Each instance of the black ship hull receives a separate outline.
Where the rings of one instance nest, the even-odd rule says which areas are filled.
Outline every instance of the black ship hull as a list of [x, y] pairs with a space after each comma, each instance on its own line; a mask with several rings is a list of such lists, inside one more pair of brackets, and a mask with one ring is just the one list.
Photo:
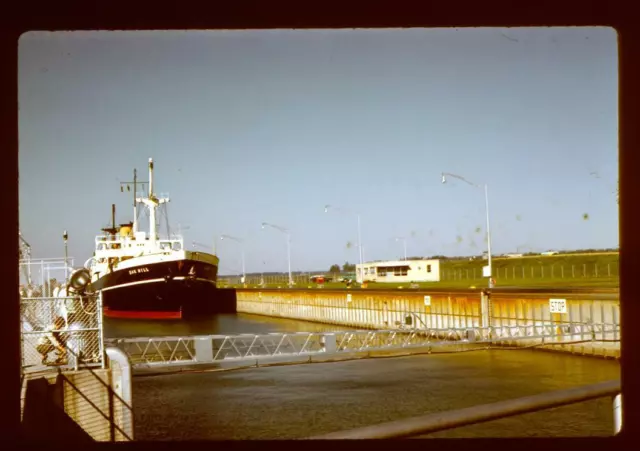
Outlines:
[[175, 261], [164, 261], [116, 270], [101, 277], [91, 285], [94, 290], [101, 290], [104, 315], [108, 317], [154, 319], [179, 319], [205, 313], [231, 313], [235, 311], [235, 299], [231, 300], [229, 295], [216, 287], [217, 275], [217, 266], [204, 261], [184, 259]]

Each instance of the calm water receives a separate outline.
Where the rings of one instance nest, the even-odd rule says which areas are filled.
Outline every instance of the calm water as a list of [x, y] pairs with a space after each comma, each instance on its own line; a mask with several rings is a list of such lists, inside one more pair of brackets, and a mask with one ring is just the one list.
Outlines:
[[[286, 439], [303, 437], [436, 412], [466, 407], [619, 378], [619, 364], [615, 361], [527, 350], [517, 351], [494, 350], [456, 354], [421, 356], [253, 369], [222, 373], [197, 373], [134, 378], [134, 392], [136, 440]], [[429, 437], [446, 437], [609, 436], [612, 431], [611, 400], [604, 399], [433, 434]], [[336, 330], [345, 328], [249, 315], [227, 315], [188, 323], [112, 321], [105, 322], [105, 334], [110, 337], [164, 335], [220, 334]]]
[[105, 318], [103, 326], [105, 338], [113, 338], [134, 337], [207, 335], [212, 334], [229, 335], [245, 333], [253, 333], [258, 334], [276, 332], [321, 331], [351, 330], [343, 326], [325, 325], [301, 321], [264, 317], [259, 315], [237, 314], [205, 316], [197, 320], [183, 321], [170, 320], [166, 321], [148, 320], [128, 320]]

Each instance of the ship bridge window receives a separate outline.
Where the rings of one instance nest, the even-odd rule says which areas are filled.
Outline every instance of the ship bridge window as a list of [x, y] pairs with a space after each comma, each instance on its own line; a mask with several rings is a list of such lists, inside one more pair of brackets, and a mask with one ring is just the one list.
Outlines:
[[177, 251], [181, 250], [181, 246], [180, 243], [174, 243], [173, 246], [173, 250]]

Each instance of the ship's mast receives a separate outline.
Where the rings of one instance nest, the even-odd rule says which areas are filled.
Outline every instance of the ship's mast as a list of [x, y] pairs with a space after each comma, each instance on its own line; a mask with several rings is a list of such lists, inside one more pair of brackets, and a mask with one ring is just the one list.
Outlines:
[[169, 198], [157, 198], [154, 193], [153, 188], [153, 159], [149, 157], [149, 193], [148, 198], [137, 199], [149, 207], [150, 218], [149, 229], [149, 239], [152, 246], [154, 246], [158, 238], [156, 223], [156, 209], [160, 204], [168, 202]]
[[153, 179], [153, 162], [152, 158], [149, 158], [149, 199], [151, 202], [149, 206], [150, 214], [150, 223], [149, 227], [150, 239], [152, 245], [154, 244], [157, 238], [156, 223], [156, 216], [155, 216], [157, 204], [153, 188], [154, 188]]
[[133, 213], [134, 211], [133, 218], [133, 225], [132, 230], [134, 238], [135, 237], [137, 230], [137, 200], [136, 196], [137, 190], [137, 172], [135, 168], [134, 170], [133, 187]]

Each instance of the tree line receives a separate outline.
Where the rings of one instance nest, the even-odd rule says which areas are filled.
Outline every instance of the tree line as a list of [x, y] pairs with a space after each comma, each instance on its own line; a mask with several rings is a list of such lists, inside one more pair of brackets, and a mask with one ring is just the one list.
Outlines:
[[356, 268], [356, 265], [345, 262], [342, 266], [335, 264], [332, 265], [329, 270], [329, 273], [336, 274], [343, 272], [345, 273], [354, 272], [355, 272]]

